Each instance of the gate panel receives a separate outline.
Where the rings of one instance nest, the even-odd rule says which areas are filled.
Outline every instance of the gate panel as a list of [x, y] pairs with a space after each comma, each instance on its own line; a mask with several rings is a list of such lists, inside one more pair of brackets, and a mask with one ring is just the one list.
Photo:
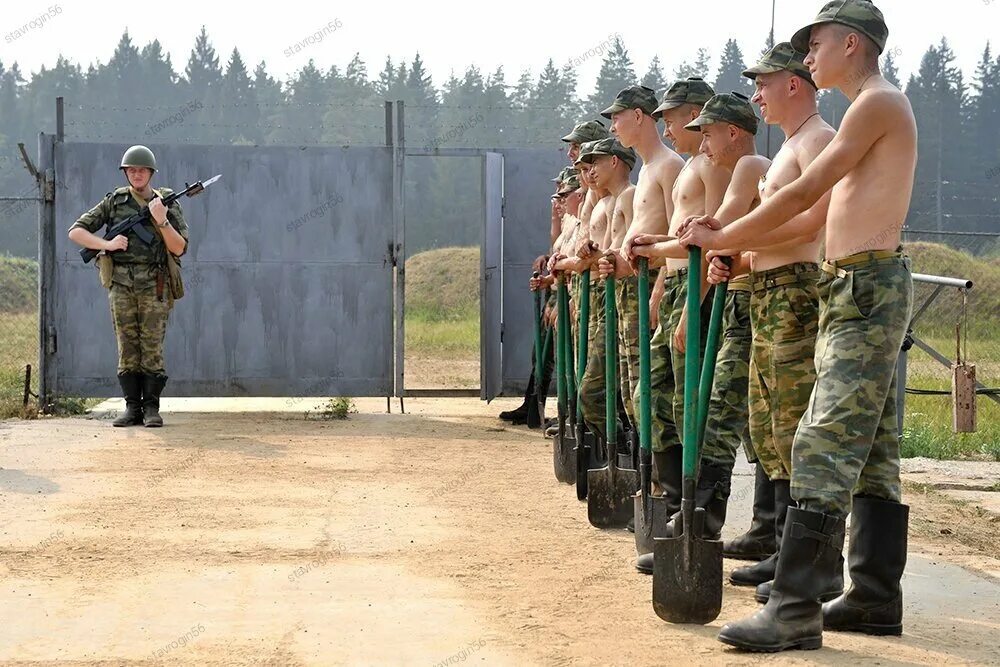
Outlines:
[[[326, 147], [152, 146], [160, 168], [153, 185], [180, 188], [185, 183], [223, 173], [223, 178], [199, 196], [181, 201], [190, 230], [189, 250], [182, 260], [187, 295], [175, 304], [166, 339], [168, 394], [225, 396], [320, 395], [382, 396], [392, 394], [392, 285], [393, 201], [391, 149], [379, 147]], [[57, 193], [53, 301], [57, 345], [47, 361], [55, 364], [55, 392], [79, 397], [117, 395], [116, 349], [105, 289], [100, 286], [93, 264], [84, 265], [65, 233], [74, 220], [124, 179], [115, 168], [126, 146], [113, 144], [56, 143], [56, 170], [65, 187]]]
[[502, 271], [504, 176], [504, 159], [502, 154], [490, 152], [483, 156], [483, 201], [484, 221], [483, 242], [481, 252], [481, 290], [480, 294], [481, 316], [480, 334], [481, 346], [481, 399], [490, 401], [500, 393], [502, 380], [502, 351], [503, 329], [502, 290]]

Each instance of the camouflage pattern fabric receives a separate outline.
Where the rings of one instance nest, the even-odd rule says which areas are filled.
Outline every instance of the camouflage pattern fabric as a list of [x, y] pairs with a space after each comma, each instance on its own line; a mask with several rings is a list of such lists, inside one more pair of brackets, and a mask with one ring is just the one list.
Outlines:
[[848, 514], [853, 493], [894, 501], [900, 501], [899, 446], [896, 413], [896, 363], [911, 314], [913, 295], [910, 261], [899, 249], [896, 253], [870, 252], [823, 264], [824, 274], [819, 281], [820, 315], [815, 358], [817, 378], [809, 405], [803, 416], [793, 443], [791, 493], [800, 508], [844, 518]]
[[617, 297], [618, 327], [621, 394], [626, 412], [633, 426], [637, 426], [637, 422], [633, 397], [638, 390], [639, 366], [638, 280], [635, 276], [618, 279], [616, 286]]
[[587, 363], [580, 389], [581, 397], [581, 404], [584, 420], [591, 430], [602, 437], [606, 437], [605, 384], [606, 354], [605, 343], [605, 281], [599, 280], [592, 283], [590, 287], [590, 314], [588, 330], [588, 344]]
[[640, 109], [645, 115], [651, 115], [657, 107], [657, 101], [655, 91], [647, 87], [639, 85], [635, 85], [620, 90], [611, 106], [601, 112], [604, 117], [610, 119], [614, 113], [630, 109]]
[[702, 106], [715, 95], [713, 88], [700, 77], [690, 77], [673, 83], [664, 95], [661, 103], [651, 115], [658, 120], [663, 112], [687, 104]]
[[816, 88], [810, 72], [804, 61], [806, 54], [796, 51], [789, 42], [779, 42], [761, 56], [756, 65], [743, 71], [742, 75], [754, 81], [759, 74], [768, 74], [784, 70], [792, 73], [803, 79]]
[[142, 265], [116, 265], [113, 282], [109, 294], [112, 317], [118, 344], [118, 375], [127, 372], [136, 372], [154, 375], [165, 375], [163, 352], [163, 344], [171, 303], [169, 299], [159, 300], [156, 295], [155, 282], [151, 284], [137, 275], [147, 268]]
[[721, 122], [729, 123], [745, 130], [751, 134], [756, 134], [759, 122], [748, 97], [736, 92], [714, 95], [702, 109], [699, 116], [684, 127], [688, 130], [698, 131], [701, 127]]
[[871, 39], [877, 45], [880, 54], [884, 50], [888, 37], [888, 28], [882, 13], [870, 0], [832, 0], [824, 5], [812, 23], [795, 32], [791, 40], [792, 47], [803, 53], [808, 53], [812, 27], [827, 23], [837, 23], [857, 30]]
[[562, 138], [563, 142], [582, 144], [586, 142], [596, 141], [610, 136], [608, 130], [600, 120], [591, 120], [576, 124], [571, 132]]
[[723, 336], [717, 360], [703, 444], [703, 459], [708, 462], [731, 470], [735, 463], [737, 447], [749, 442], [748, 403], [749, 363], [751, 343], [750, 306], [750, 293], [748, 287], [736, 287], [734, 282], [727, 293], [723, 329]]
[[819, 266], [814, 263], [796, 263], [771, 270], [751, 274], [752, 293], [750, 307], [753, 336], [750, 366], [749, 401], [749, 418], [751, 442], [760, 463], [771, 480], [789, 480], [791, 471], [792, 444], [799, 421], [808, 404], [816, 378], [814, 357], [818, 324], [818, 296], [816, 284], [819, 278]]

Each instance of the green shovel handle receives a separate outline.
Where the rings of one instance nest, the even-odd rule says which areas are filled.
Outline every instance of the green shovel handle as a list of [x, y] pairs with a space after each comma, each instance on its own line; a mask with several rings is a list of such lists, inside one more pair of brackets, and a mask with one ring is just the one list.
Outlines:
[[[534, 304], [534, 340], [535, 370], [534, 377], [536, 389], [536, 393], [540, 395], [541, 391], [539, 387], [542, 379], [543, 367], [542, 326], [542, 320], [544, 313], [541, 300], [541, 290], [535, 290], [533, 294]], [[533, 278], [538, 279], [540, 275], [539, 272], [533, 272]]]
[[[698, 429], [697, 435], [699, 446], [703, 444], [708, 415], [716, 364], [718, 355], [728, 288], [728, 282], [723, 282], [715, 286], [710, 320], [707, 335], [705, 354], [701, 371], [697, 419]], [[731, 266], [731, 258], [724, 258], [727, 264]]]
[[651, 339], [650, 328], [650, 292], [648, 258], [639, 258], [639, 266], [637, 295], [638, 301], [639, 370], [639, 433], [640, 447], [648, 452], [651, 451], [651, 371], [650, 348]]
[[[587, 363], [587, 356], [589, 341], [590, 297], [591, 286], [590, 281], [590, 269], [582, 272], [580, 279], [580, 302], [578, 306], [578, 335], [576, 361], [577, 359], [575, 379], [577, 388], [581, 386]], [[582, 421], [582, 392], [577, 391], [577, 408], [578, 422]]]
[[565, 357], [566, 319], [563, 315], [563, 309], [566, 298], [566, 288], [562, 281], [558, 281], [556, 305], [557, 311], [556, 336], [556, 365], [558, 405], [561, 420], [565, 418], [567, 403], [567, 390], [565, 372], [566, 361]]
[[618, 378], [617, 313], [615, 296], [616, 284], [614, 273], [606, 277], [605, 288], [605, 354], [606, 358], [605, 371], [605, 411], [609, 465], [612, 466], [611, 457], [617, 454], [617, 398]]
[[688, 260], [687, 309], [687, 320], [684, 381], [683, 448], [683, 457], [682, 474], [685, 479], [695, 479], [699, 454], [698, 430], [699, 376], [700, 369], [701, 285], [701, 271], [702, 253], [700, 247], [690, 246]]

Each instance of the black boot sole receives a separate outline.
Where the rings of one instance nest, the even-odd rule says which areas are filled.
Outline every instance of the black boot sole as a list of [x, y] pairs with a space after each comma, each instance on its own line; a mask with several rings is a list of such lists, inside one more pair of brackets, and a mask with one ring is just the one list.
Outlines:
[[728, 552], [724, 550], [723, 553], [723, 557], [730, 560], [753, 561], [759, 562], [772, 556], [775, 552], [764, 553], [764, 552], [757, 553], [737, 552]]
[[873, 636], [902, 636], [902, 623], [891, 625], [859, 624], [852, 624], [840, 627], [832, 627], [824, 624], [824, 630], [839, 632], [852, 632], [861, 633]]
[[721, 633], [718, 636], [719, 641], [725, 644], [747, 651], [754, 652], [769, 653], [778, 652], [786, 650], [814, 650], [822, 648], [822, 635], [802, 638], [777, 645], [758, 645], [728, 637]]

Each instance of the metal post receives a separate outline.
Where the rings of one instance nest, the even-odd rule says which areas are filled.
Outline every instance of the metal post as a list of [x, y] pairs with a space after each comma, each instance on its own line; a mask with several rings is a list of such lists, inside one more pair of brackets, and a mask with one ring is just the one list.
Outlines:
[[393, 119], [392, 106], [392, 102], [388, 100], [384, 102], [385, 114], [385, 128], [386, 134], [385, 141], [385, 145], [391, 147], [393, 144], [393, 128], [392, 123]]
[[905, 341], [897, 360], [897, 379], [896, 398], [897, 418], [898, 438], [902, 441], [903, 433], [903, 427], [905, 412], [908, 355], [909, 341]]
[[396, 279], [394, 305], [395, 333], [395, 373], [394, 382], [395, 396], [402, 398], [405, 393], [405, 370], [404, 366], [405, 328], [404, 318], [405, 314], [405, 139], [404, 102], [398, 99], [395, 103], [395, 135], [393, 144], [394, 224], [395, 235], [394, 258]]
[[40, 133], [38, 137], [38, 183], [40, 198], [38, 225], [38, 303], [39, 323], [38, 330], [39, 352], [39, 406], [44, 413], [50, 412], [56, 385], [56, 339], [54, 294], [51, 290], [55, 283], [55, 209], [54, 136]]
[[56, 141], [60, 142], [64, 142], [64, 98], [60, 96], [56, 98]]

